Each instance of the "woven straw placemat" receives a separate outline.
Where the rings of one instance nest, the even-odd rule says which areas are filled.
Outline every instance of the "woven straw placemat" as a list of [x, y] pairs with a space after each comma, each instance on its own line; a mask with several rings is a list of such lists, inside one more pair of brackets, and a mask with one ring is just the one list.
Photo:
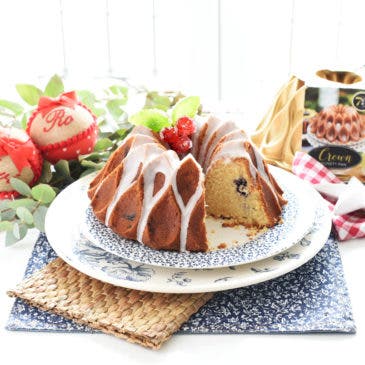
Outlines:
[[169, 294], [145, 292], [114, 286], [89, 277], [74, 269], [59, 258], [57, 258], [41, 270], [37, 272], [19, 284], [16, 289], [8, 291], [8, 295], [12, 297], [19, 297], [28, 303], [41, 309], [46, 310], [73, 320], [78, 323], [127, 340], [133, 343], [137, 343], [157, 350], [166, 341], [196, 312], [212, 297], [213, 293], [189, 294]]

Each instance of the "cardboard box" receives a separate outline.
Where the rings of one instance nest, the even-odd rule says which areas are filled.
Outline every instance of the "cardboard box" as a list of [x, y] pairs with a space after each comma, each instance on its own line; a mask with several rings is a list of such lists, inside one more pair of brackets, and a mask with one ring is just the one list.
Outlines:
[[304, 82], [306, 87], [304, 101], [304, 112], [302, 136], [302, 149], [322, 163], [343, 180], [348, 180], [351, 176], [355, 176], [364, 182], [365, 178], [365, 76], [358, 72], [348, 71], [319, 70], [313, 77], [300, 77]]

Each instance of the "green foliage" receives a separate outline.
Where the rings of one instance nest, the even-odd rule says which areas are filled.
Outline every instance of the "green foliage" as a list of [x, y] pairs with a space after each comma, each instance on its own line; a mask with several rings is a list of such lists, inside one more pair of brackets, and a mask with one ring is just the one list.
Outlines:
[[38, 103], [39, 99], [43, 94], [41, 90], [35, 86], [34, 85], [26, 84], [16, 84], [16, 89], [21, 98], [28, 104], [32, 106], [36, 106]]
[[2, 108], [13, 113], [17, 116], [21, 114], [24, 110], [24, 109], [20, 104], [2, 99], [0, 101], [0, 113]]
[[43, 232], [45, 216], [49, 205], [56, 195], [54, 188], [46, 184], [39, 184], [31, 188], [27, 184], [16, 179], [12, 179], [11, 183], [13, 187], [16, 186], [19, 193], [23, 194], [20, 198], [4, 200], [0, 202], [0, 231], [5, 231], [5, 243], [7, 246], [15, 243], [24, 238], [29, 228], [36, 228]]
[[16, 209], [16, 214], [21, 221], [29, 225], [31, 225], [33, 222], [33, 217], [31, 212], [25, 207], [21, 206]]
[[15, 178], [11, 178], [10, 181], [11, 186], [18, 192], [22, 195], [25, 196], [31, 196], [32, 193], [30, 188], [26, 183], [19, 179]]
[[156, 132], [160, 131], [162, 128], [170, 126], [171, 122], [169, 118], [167, 113], [159, 109], [143, 109], [130, 117], [129, 122], [135, 125], [142, 125], [147, 127]]
[[56, 195], [55, 191], [52, 188], [52, 187], [46, 184], [38, 184], [38, 185], [32, 188], [31, 191], [32, 196], [35, 200], [44, 204], [47, 204], [52, 202]]
[[179, 118], [183, 116], [194, 118], [199, 111], [200, 107], [200, 98], [196, 96], [183, 97], [180, 93], [176, 94], [170, 93], [161, 94], [155, 91], [147, 94], [145, 106], [144, 108], [129, 118], [129, 122], [135, 125], [143, 125], [151, 129], [156, 132], [159, 132], [162, 128], [174, 125]]
[[196, 96], [190, 96], [182, 99], [178, 101], [174, 107], [173, 106], [171, 115], [173, 123], [175, 123], [180, 117], [187, 116], [191, 118], [195, 117], [199, 109], [200, 105], [200, 98]]
[[45, 218], [47, 211], [47, 207], [45, 206], [40, 205], [34, 212], [33, 215], [34, 227], [41, 231], [42, 232], [44, 232], [44, 226]]
[[63, 91], [64, 93], [64, 87], [62, 79], [58, 75], [54, 75], [49, 81], [46, 86], [44, 91], [44, 95], [51, 97], [56, 97], [62, 93]]

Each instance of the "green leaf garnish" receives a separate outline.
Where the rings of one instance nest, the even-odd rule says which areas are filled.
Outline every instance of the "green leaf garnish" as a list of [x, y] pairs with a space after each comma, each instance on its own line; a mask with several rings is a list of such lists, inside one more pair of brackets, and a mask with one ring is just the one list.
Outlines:
[[197, 96], [191, 96], [180, 99], [172, 109], [172, 111], [171, 115], [173, 123], [174, 123], [180, 118], [184, 116], [190, 117], [191, 118], [195, 117], [199, 109], [200, 105], [200, 98]]
[[23, 224], [20, 224], [16, 222], [13, 224], [13, 228], [12, 232], [14, 237], [18, 240], [20, 240], [24, 238], [27, 232], [27, 226]]
[[108, 88], [108, 89], [111, 93], [117, 96], [124, 96], [122, 97], [127, 98], [128, 92], [128, 88], [124, 86], [120, 85], [113, 85]]
[[19, 193], [24, 196], [28, 196], [30, 197], [32, 195], [30, 187], [24, 182], [22, 180], [15, 178], [11, 178], [10, 181], [11, 186]]
[[15, 212], [13, 209], [8, 209], [0, 213], [1, 219], [3, 221], [12, 221], [14, 218], [16, 213]]
[[97, 151], [104, 151], [110, 148], [114, 145], [112, 141], [108, 138], [101, 138], [103, 139], [99, 139], [95, 145], [94, 150]]
[[87, 90], [80, 90], [76, 92], [81, 102], [90, 108], [93, 107], [96, 101], [96, 96], [91, 92]]
[[52, 202], [56, 195], [55, 191], [52, 188], [52, 187], [46, 184], [40, 184], [38, 185], [37, 185], [31, 189], [32, 197], [36, 200], [44, 204], [47, 204]]
[[15, 243], [20, 240], [18, 238], [14, 236], [13, 231], [14, 230], [9, 230], [6, 232], [5, 239], [5, 245], [8, 246], [9, 246]]
[[161, 110], [157, 109], [143, 109], [130, 117], [129, 122], [135, 125], [142, 125], [149, 128], [155, 132], [159, 132], [162, 128], [170, 126], [171, 122], [168, 117], [167, 113]]
[[9, 231], [13, 229], [13, 223], [9, 221], [1, 221], [0, 224], [0, 231]]
[[44, 226], [45, 218], [47, 211], [47, 207], [43, 206], [39, 206], [35, 211], [33, 214], [34, 226], [39, 230], [42, 232], [44, 232]]
[[56, 74], [57, 75], [52, 76], [52, 77], [47, 84], [44, 93], [44, 95], [51, 97], [56, 97], [62, 93], [63, 91], [64, 93], [64, 87], [62, 79]]
[[39, 100], [43, 93], [40, 89], [33, 85], [27, 84], [17, 84], [16, 87], [17, 92], [26, 103], [32, 106], [34, 106], [38, 104]]
[[167, 111], [171, 106], [171, 102], [170, 97], [166, 95], [162, 95], [155, 91], [154, 91], [147, 93], [146, 99], [145, 108], [153, 108], [160, 109], [164, 111]]
[[108, 110], [115, 120], [119, 118], [124, 114], [124, 110], [120, 107], [122, 106], [126, 103], [124, 99], [113, 99], [115, 100], [111, 100], [106, 103], [106, 106]]
[[13, 102], [1, 99], [0, 102], [0, 106], [11, 111], [12, 112], [17, 116], [23, 113], [24, 109], [20, 104]]
[[44, 183], [48, 183], [50, 182], [52, 178], [52, 174], [51, 163], [45, 160], [43, 162], [42, 172], [39, 182]]
[[9, 201], [8, 206], [8, 207], [12, 209], [16, 209], [19, 207], [24, 207], [28, 209], [33, 209], [37, 203], [32, 199], [28, 198], [25, 198], [21, 199], [17, 199]]
[[21, 206], [16, 209], [16, 214], [19, 218], [22, 221], [27, 224], [30, 225], [33, 223], [33, 217], [31, 213], [27, 208]]

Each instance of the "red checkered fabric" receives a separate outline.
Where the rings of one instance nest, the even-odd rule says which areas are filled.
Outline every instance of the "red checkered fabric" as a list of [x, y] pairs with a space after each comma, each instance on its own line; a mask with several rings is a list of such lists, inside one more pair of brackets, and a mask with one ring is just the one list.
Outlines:
[[[297, 152], [294, 158], [292, 170], [294, 174], [304, 180], [314, 184], [329, 182], [330, 183], [342, 183], [340, 179], [335, 176], [332, 172], [319, 162], [304, 152]], [[338, 236], [341, 241], [357, 238], [365, 237], [365, 214], [357, 212], [341, 216], [335, 215], [332, 213], [334, 208], [334, 201], [325, 196], [324, 197], [329, 203], [329, 208], [332, 215], [332, 220]]]

